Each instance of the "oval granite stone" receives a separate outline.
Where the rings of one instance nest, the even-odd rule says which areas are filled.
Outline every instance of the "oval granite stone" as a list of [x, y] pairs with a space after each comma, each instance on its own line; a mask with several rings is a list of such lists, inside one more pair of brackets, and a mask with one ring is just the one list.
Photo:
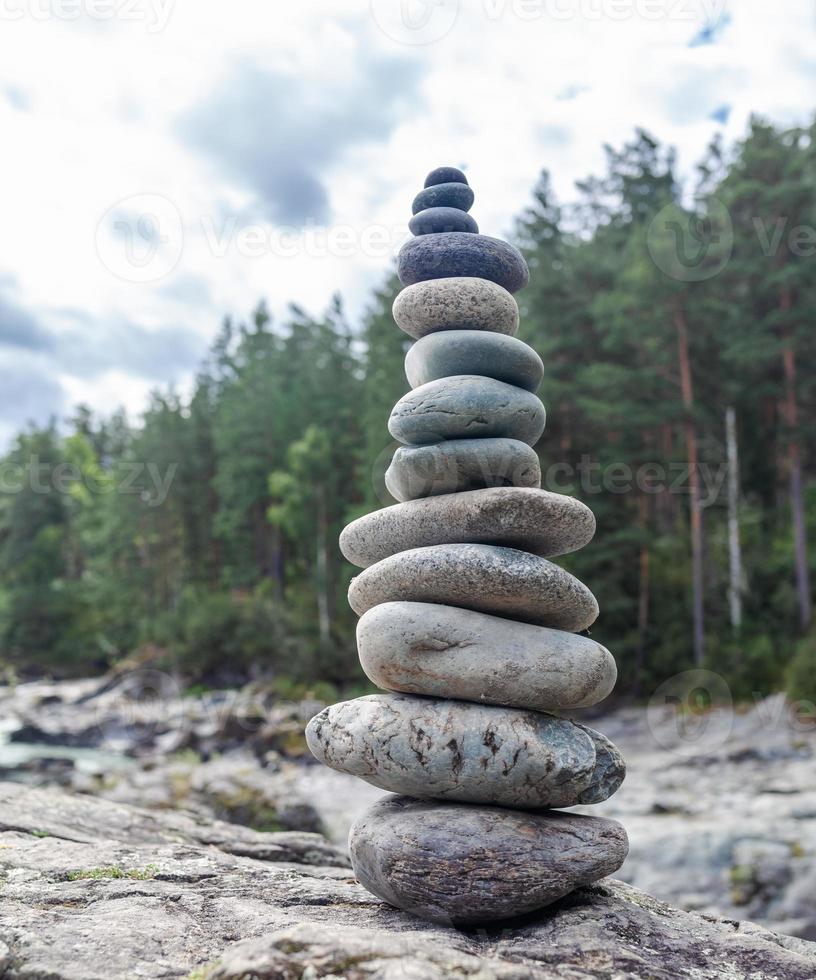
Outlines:
[[[357, 623], [357, 640], [361, 666], [371, 681], [381, 689], [418, 695], [516, 707], [544, 712], [595, 705], [611, 693], [618, 675], [614, 658], [603, 646], [584, 636], [507, 620], [450, 606], [410, 602], [389, 602], [371, 608]], [[596, 742], [596, 773], [599, 768], [598, 760], [609, 755], [605, 747]], [[581, 802], [595, 802], [583, 795], [595, 796], [594, 785], [583, 792]], [[615, 769], [615, 762], [603, 766], [604, 771]], [[598, 774], [598, 783], [603, 784], [603, 774]]]
[[517, 330], [519, 322], [519, 310], [515, 298], [502, 287], [486, 279], [475, 277], [456, 277], [427, 280], [408, 286], [398, 294], [393, 305], [393, 315], [397, 324], [404, 332], [417, 339], [434, 332], [455, 329], [481, 330], [513, 335]]
[[455, 440], [419, 447], [400, 447], [395, 453], [385, 475], [385, 485], [395, 500], [404, 501], [489, 487], [539, 487], [541, 482], [540, 464], [536, 452], [525, 443], [509, 438]]
[[448, 207], [432, 207], [419, 212], [409, 221], [409, 229], [415, 235], [422, 235], [434, 233], [460, 231], [458, 232], [478, 233], [478, 226], [475, 220], [467, 213], [456, 208]]
[[534, 488], [501, 487], [447, 494], [409, 501], [383, 508], [351, 522], [340, 535], [340, 550], [351, 563], [363, 568], [403, 551], [433, 545], [455, 543], [495, 544], [547, 557], [569, 553], [584, 547], [593, 537], [596, 525], [593, 513], [575, 498]]
[[539, 388], [544, 371], [543, 361], [532, 347], [514, 337], [491, 332], [467, 330], [450, 330], [425, 336], [412, 346], [405, 359], [405, 373], [412, 388], [446, 377], [458, 375], [475, 375], [489, 377], [534, 392]]
[[510, 548], [476, 544], [445, 544], [413, 549], [387, 558], [369, 567], [351, 581], [348, 602], [359, 616], [383, 602], [404, 601], [436, 603], [480, 611], [507, 618], [574, 632], [586, 630], [597, 619], [598, 607], [595, 597], [578, 579], [546, 559]]
[[568, 813], [525, 813], [493, 807], [429, 801], [392, 795], [376, 802], [355, 821], [348, 840], [354, 873], [363, 886], [389, 904], [426, 919], [452, 926], [488, 924], [543, 908], [577, 888], [614, 873], [623, 863], [629, 850], [625, 828], [611, 819]]
[[[444, 232], [409, 239], [401, 248], [396, 262], [399, 280], [405, 285], [432, 279], [455, 277], [479, 277], [495, 282], [513, 294], [527, 285], [529, 274], [525, 260], [519, 251], [507, 242], [487, 236], [457, 232]], [[463, 186], [451, 184], [442, 186]]]
[[566, 807], [576, 805], [582, 793], [592, 784], [596, 760], [595, 743], [586, 730], [565, 719], [542, 713], [452, 700], [440, 700], [400, 694], [375, 694], [331, 705], [311, 719], [305, 733], [312, 754], [328, 767], [353, 775], [385, 790], [421, 797], [529, 808]]
[[431, 171], [425, 179], [424, 184], [424, 188], [444, 183], [456, 182], [468, 184], [467, 176], [459, 169], [452, 167], [438, 167]]
[[442, 207], [454, 208], [466, 212], [470, 209], [474, 202], [474, 193], [468, 184], [459, 182], [449, 182], [435, 184], [424, 189], [416, 195], [412, 204], [412, 214], [415, 215], [424, 210]]
[[531, 392], [493, 379], [470, 375], [443, 378], [423, 385], [407, 393], [395, 405], [389, 418], [388, 429], [393, 438], [404, 444], [417, 445], [435, 443], [449, 439], [506, 437], [534, 445], [543, 434], [547, 414], [539, 398]]

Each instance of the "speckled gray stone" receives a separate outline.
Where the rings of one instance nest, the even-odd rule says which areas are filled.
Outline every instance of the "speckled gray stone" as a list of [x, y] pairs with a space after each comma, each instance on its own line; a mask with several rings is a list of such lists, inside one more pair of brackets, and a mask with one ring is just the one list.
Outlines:
[[467, 330], [451, 330], [428, 335], [411, 346], [405, 360], [406, 377], [413, 388], [441, 378], [459, 375], [475, 375], [489, 377], [534, 392], [539, 388], [544, 372], [543, 362], [533, 348], [516, 338], [492, 332]]
[[413, 235], [420, 235], [456, 231], [477, 234], [479, 229], [475, 219], [464, 211], [450, 207], [432, 207], [419, 212], [409, 221], [409, 228]]
[[412, 445], [431, 444], [449, 439], [502, 437], [516, 439], [531, 445], [536, 443], [544, 431], [546, 414], [543, 404], [537, 396], [529, 391], [489, 378], [470, 375], [443, 378], [418, 387], [401, 398], [393, 408], [388, 425], [390, 434], [401, 443]]
[[329, 706], [308, 722], [306, 737], [310, 750], [320, 762], [386, 790], [419, 797], [526, 808], [566, 807], [576, 805], [581, 794], [591, 785], [596, 762], [595, 743], [585, 730], [569, 721], [537, 712], [398, 694], [376, 694]]
[[[529, 274], [525, 260], [519, 251], [507, 242], [487, 236], [457, 232], [447, 232], [417, 237], [409, 240], [401, 247], [397, 260], [397, 271], [401, 282], [406, 285], [426, 280], [451, 277], [480, 277], [497, 283], [513, 294], [527, 285]], [[463, 186], [453, 184], [440, 186]]]
[[369, 567], [351, 581], [348, 601], [359, 616], [380, 603], [395, 601], [417, 601], [456, 606], [577, 633], [586, 629], [597, 619], [598, 606], [594, 596], [578, 579], [546, 559], [513, 549], [477, 544], [448, 544], [415, 549], [387, 558]]
[[455, 277], [428, 280], [408, 286], [398, 294], [393, 305], [393, 316], [400, 329], [416, 339], [435, 332], [457, 329], [484, 330], [510, 335], [516, 334], [519, 323], [519, 310], [515, 297], [502, 287], [486, 279], [475, 277]]
[[[376, 606], [363, 615], [356, 628], [360, 661], [368, 678], [381, 689], [411, 694], [517, 707], [544, 712], [595, 705], [611, 693], [618, 673], [613, 656], [605, 648], [588, 637], [512, 621], [460, 608], [428, 603], [392, 602]], [[596, 755], [607, 758], [596, 744]]]
[[385, 485], [395, 499], [402, 501], [488, 487], [539, 487], [541, 482], [540, 464], [537, 454], [530, 446], [516, 439], [480, 439], [454, 440], [420, 447], [400, 447], [394, 455], [385, 475]]
[[390, 904], [420, 917], [449, 925], [489, 924], [545, 907], [580, 886], [589, 884], [617, 871], [628, 853], [628, 840], [623, 826], [609, 819], [569, 813], [539, 813], [515, 812], [500, 808], [428, 801], [393, 795], [375, 803], [356, 820], [349, 837], [350, 854], [356, 877], [367, 889]]
[[447, 494], [398, 504], [375, 511], [352, 522], [343, 531], [340, 538], [340, 550], [351, 563], [364, 568], [399, 552], [432, 545], [455, 543], [496, 544], [548, 557], [574, 552], [587, 544], [594, 534], [596, 524], [592, 512], [575, 498], [538, 489], [502, 487]]
[[424, 182], [424, 188], [444, 183], [456, 182], [468, 184], [467, 176], [459, 169], [454, 167], [438, 167], [431, 171], [427, 176]]
[[468, 185], [459, 181], [435, 184], [424, 189], [417, 194], [412, 204], [412, 214], [416, 215], [421, 211], [433, 208], [444, 207], [454, 208], [466, 212], [472, 207], [474, 200], [474, 192]]

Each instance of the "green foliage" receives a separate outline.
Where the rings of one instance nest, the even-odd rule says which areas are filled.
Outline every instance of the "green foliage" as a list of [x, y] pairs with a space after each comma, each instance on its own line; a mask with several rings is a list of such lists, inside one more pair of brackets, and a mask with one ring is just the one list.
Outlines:
[[68, 881], [87, 880], [121, 879], [144, 880], [154, 879], [159, 870], [158, 866], [151, 864], [142, 869], [123, 869], [117, 866], [99, 867], [68, 872], [67, 877]]
[[190, 586], [182, 592], [175, 608], [162, 616], [145, 635], [145, 642], [153, 642], [167, 650], [166, 662], [191, 680], [206, 679], [210, 682], [224, 685], [239, 683], [253, 672], [254, 667], [268, 674], [284, 673], [296, 677], [309, 677], [310, 665], [307, 646], [298, 637], [285, 609], [270, 593], [269, 588], [262, 585], [252, 592], [212, 592]]
[[787, 690], [792, 698], [799, 701], [806, 701], [816, 705], [816, 631], [812, 631], [799, 641], [795, 648], [794, 654], [789, 666], [787, 676]]

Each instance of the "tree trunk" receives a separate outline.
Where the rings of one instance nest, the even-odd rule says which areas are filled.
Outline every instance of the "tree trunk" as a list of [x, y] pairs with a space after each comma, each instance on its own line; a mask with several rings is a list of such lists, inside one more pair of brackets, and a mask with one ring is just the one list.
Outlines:
[[324, 493], [321, 489], [318, 496], [316, 559], [316, 587], [318, 610], [318, 623], [321, 645], [326, 646], [330, 640], [331, 624], [328, 577], [328, 528], [327, 511]]
[[[669, 486], [669, 481], [665, 480], [658, 499], [661, 516], [661, 527], [663, 531], [672, 530], [676, 524], [676, 510], [674, 497]], [[662, 423], [660, 433], [660, 452], [663, 465], [668, 465], [674, 452], [672, 427], [670, 423]]]
[[208, 514], [207, 533], [210, 544], [210, 586], [213, 591], [217, 589], [221, 583], [221, 544], [220, 539], [214, 530], [219, 506], [217, 494], [213, 486], [215, 472], [211, 467], [208, 479], [210, 488], [208, 494], [208, 504], [209, 510]]
[[648, 543], [648, 520], [649, 500], [645, 495], [638, 500], [639, 523], [642, 536], [639, 559], [638, 621], [638, 643], [635, 663], [634, 690], [636, 695], [640, 694], [642, 687], [642, 676], [645, 660], [649, 622], [650, 602], [650, 553]]
[[[796, 393], [796, 366], [793, 342], [788, 325], [783, 322], [784, 337], [783, 360], [785, 391], [784, 412], [788, 435], [788, 464], [795, 550], [795, 574], [800, 623], [803, 628], [808, 628], [812, 617], [812, 609], [808, 561], [801, 456], [801, 450], [798, 435], [798, 409]], [[792, 304], [791, 290], [785, 287], [782, 292], [780, 308], [783, 313], [788, 313]]]
[[729, 598], [730, 618], [733, 631], [739, 633], [742, 623], [742, 587], [743, 577], [739, 520], [739, 473], [738, 450], [736, 431], [736, 415], [733, 407], [728, 407], [726, 414], [726, 436], [728, 471], [728, 531], [729, 553]]
[[689, 473], [692, 562], [693, 619], [693, 648], [695, 665], [702, 666], [705, 654], [703, 552], [702, 515], [697, 437], [693, 416], [694, 402], [688, 343], [688, 330], [684, 312], [679, 302], [675, 302], [673, 319], [677, 335], [679, 368], [683, 403], [685, 411], [684, 427]]
[[267, 514], [267, 502], [261, 502], [255, 509], [254, 516], [256, 559], [259, 576], [270, 579], [273, 586], [273, 595], [279, 601], [283, 601], [285, 593], [285, 569], [283, 535], [279, 526], [270, 523]]

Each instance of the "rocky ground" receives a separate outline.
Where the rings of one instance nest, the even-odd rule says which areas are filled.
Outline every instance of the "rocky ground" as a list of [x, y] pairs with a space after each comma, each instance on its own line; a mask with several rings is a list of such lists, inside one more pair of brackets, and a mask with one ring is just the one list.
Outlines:
[[[263, 874], [282, 875], [280, 861], [294, 865], [304, 858], [274, 849], [309, 832], [325, 833], [340, 849], [321, 844], [321, 861], [334, 870], [317, 874], [314, 863], [286, 872], [298, 897], [309, 886], [327, 888], [322, 930], [307, 939], [280, 939], [287, 949], [304, 949], [287, 965], [278, 967], [275, 943], [242, 954], [266, 963], [258, 976], [301, 976], [296, 965], [316, 956], [330, 974], [339, 955], [358, 956], [333, 936], [336, 926], [353, 946], [349, 922], [366, 925], [357, 937], [361, 973], [335, 971], [338, 976], [443, 976], [454, 948], [479, 976], [552, 976], [530, 972], [525, 956], [550, 970], [538, 947], [544, 929], [557, 932], [559, 943], [589, 917], [586, 908], [614, 900], [615, 916], [668, 923], [695, 922], [694, 929], [713, 928], [711, 916], [756, 923], [792, 937], [816, 939], [816, 727], [794, 715], [780, 698], [766, 699], [741, 712], [718, 710], [689, 718], [669, 707], [624, 709], [587, 721], [613, 738], [627, 757], [630, 772], [619, 794], [591, 811], [618, 818], [630, 832], [631, 852], [618, 877], [682, 909], [698, 911], [708, 918], [682, 919], [620, 885], [586, 891], [586, 897], [529, 927], [536, 938], [501, 940], [492, 953], [494, 974], [480, 973], [489, 943], [478, 937], [439, 940], [438, 932], [383, 909], [342, 871], [345, 838], [352, 819], [382, 793], [357, 780], [308, 763], [302, 736], [303, 725], [320, 705], [287, 703], [251, 689], [185, 698], [167, 676], [139, 670], [120, 678], [51, 685], [35, 683], [0, 689], [0, 718], [8, 739], [0, 748], [0, 778], [18, 781], [3, 794], [31, 792], [31, 787], [96, 797], [83, 805], [103, 808], [88, 823], [87, 838], [37, 821], [55, 805], [20, 796], [14, 805], [28, 815], [15, 821], [0, 813], [0, 822], [13, 835], [0, 850], [7, 899], [11, 879], [34, 901], [40, 872], [12, 862], [37, 855], [82, 871], [96, 840], [119, 842], [88, 867], [122, 869], [123, 875], [54, 880], [92, 916], [114, 911], [113, 906], [95, 905], [115, 895], [153, 897], [151, 908], [165, 907], [157, 896], [173, 877], [127, 876], [157, 863], [156, 839], [136, 840], [126, 831], [93, 826], [103, 812], [133, 814], [128, 805], [149, 811], [165, 846], [205, 849], [208, 861], [263, 861]], [[306, 931], [319, 911], [315, 899], [286, 898], [283, 889], [278, 898], [288, 909], [253, 910], [247, 922], [268, 918], [260, 932], [225, 924], [223, 937], [247, 940], [271, 928]], [[683, 972], [623, 972], [623, 948], [599, 954], [596, 974], [582, 961], [571, 976], [816, 976], [813, 964], [803, 972], [717, 973]], [[408, 949], [378, 930], [398, 921], [399, 932], [428, 932], [421, 958], [386, 955], [387, 949]], [[179, 869], [179, 888], [194, 891], [202, 909], [226, 902], [210, 876], [187, 882]], [[228, 943], [211, 935], [195, 955], [173, 960], [179, 970], [219, 957]], [[32, 968], [11, 976], [98, 976], [93, 972], [67, 974]], [[247, 856], [248, 841], [284, 857]], [[169, 967], [163, 972], [132, 973], [128, 976], [178, 976]], [[83, 934], [99, 956], [91, 924]], [[207, 935], [207, 926], [198, 924], [188, 938]], [[179, 839], [163, 837], [184, 822]], [[231, 882], [247, 872], [230, 868]], [[277, 876], [268, 901], [283, 883]], [[189, 827], [208, 828], [196, 837]], [[41, 912], [54, 904], [43, 897]]]
[[494, 980], [612, 978], [654, 980], [742, 978], [757, 980], [811, 980], [816, 974], [816, 946], [800, 939], [778, 936], [753, 925], [680, 911], [615, 880], [580, 890], [546, 911], [502, 929], [457, 930], [425, 924], [378, 901], [354, 881], [345, 854], [316, 834], [260, 832], [171, 812], [156, 812], [57, 790], [0, 783], [0, 975], [11, 980], [131, 980], [135, 977], [198, 980], [247, 980], [332, 977], [431, 980], [454, 976]]

